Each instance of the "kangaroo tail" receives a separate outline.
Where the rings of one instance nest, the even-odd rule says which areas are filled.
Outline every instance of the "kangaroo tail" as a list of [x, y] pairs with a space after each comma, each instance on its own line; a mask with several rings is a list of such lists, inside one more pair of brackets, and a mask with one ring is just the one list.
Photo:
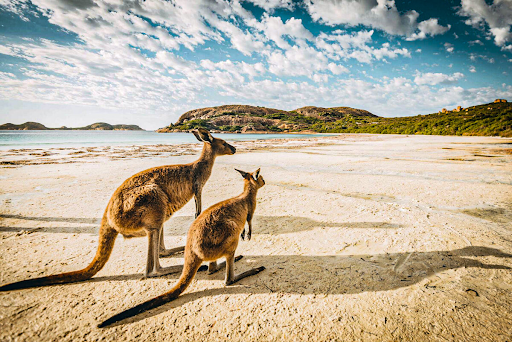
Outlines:
[[90, 278], [102, 269], [108, 260], [113, 249], [114, 243], [118, 233], [114, 228], [110, 227], [104, 217], [99, 234], [99, 245], [95, 256], [92, 262], [85, 268], [81, 270], [38, 278], [30, 279], [4, 285], [0, 287], [0, 292], [21, 289], [37, 287], [48, 285], [68, 283], [82, 281]]
[[202, 260], [197, 256], [191, 253], [186, 253], [185, 258], [185, 264], [181, 275], [176, 285], [169, 291], [163, 294], [113, 316], [98, 325], [98, 328], [102, 328], [122, 320], [136, 315], [143, 312], [160, 306], [176, 299], [190, 284], [202, 262]]

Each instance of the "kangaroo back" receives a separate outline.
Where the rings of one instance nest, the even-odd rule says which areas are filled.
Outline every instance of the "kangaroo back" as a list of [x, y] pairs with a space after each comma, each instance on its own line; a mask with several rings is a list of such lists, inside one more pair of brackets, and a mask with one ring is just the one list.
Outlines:
[[85, 268], [81, 270], [43, 277], [25, 280], [5, 285], [0, 287], [0, 291], [5, 291], [29, 288], [55, 284], [61, 284], [82, 281], [90, 278], [100, 271], [106, 263], [111, 255], [118, 232], [108, 225], [104, 216], [99, 234], [99, 245], [95, 256], [92, 262]]
[[185, 264], [181, 275], [176, 285], [169, 291], [163, 294], [113, 316], [105, 321], [99, 324], [97, 328], [102, 328], [122, 320], [136, 315], [143, 312], [160, 306], [176, 299], [179, 295], [185, 291], [193, 279], [202, 262], [202, 260], [196, 255], [189, 251], [185, 256]]

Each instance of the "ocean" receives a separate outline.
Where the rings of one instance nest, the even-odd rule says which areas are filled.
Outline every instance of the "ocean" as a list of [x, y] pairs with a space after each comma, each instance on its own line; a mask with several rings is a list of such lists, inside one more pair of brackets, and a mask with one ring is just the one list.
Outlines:
[[[19, 149], [52, 148], [71, 148], [78, 147], [111, 146], [149, 145], [164, 144], [168, 144], [172, 145], [190, 143], [195, 143], [197, 140], [192, 133], [157, 133], [153, 131], [62, 131], [60, 130], [28, 131], [0, 130], [0, 150]], [[224, 133], [222, 134], [212, 134], [227, 141], [243, 141], [273, 139], [319, 137], [327, 134], [244, 134]]]

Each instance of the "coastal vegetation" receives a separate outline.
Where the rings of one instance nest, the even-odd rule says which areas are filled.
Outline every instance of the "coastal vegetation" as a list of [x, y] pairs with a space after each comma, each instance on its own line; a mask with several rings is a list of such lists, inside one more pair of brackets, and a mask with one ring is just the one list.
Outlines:
[[276, 132], [289, 133], [300, 132], [335, 133], [413, 134], [434, 135], [462, 135], [501, 136], [508, 137], [512, 136], [512, 104], [502, 100], [492, 103], [479, 105], [466, 108], [459, 107], [452, 111], [444, 109], [438, 113], [403, 117], [380, 117], [367, 111], [346, 107], [323, 108], [319, 107], [304, 107], [290, 111], [261, 107], [238, 105], [230, 105], [192, 110], [182, 115], [177, 122], [157, 131], [168, 132], [186, 131], [200, 127], [214, 131], [223, 132], [254, 133], [269, 133]]

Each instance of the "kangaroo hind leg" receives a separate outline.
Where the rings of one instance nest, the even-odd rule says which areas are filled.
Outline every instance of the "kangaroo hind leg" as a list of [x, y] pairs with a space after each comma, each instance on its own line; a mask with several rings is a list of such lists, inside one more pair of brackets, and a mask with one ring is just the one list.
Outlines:
[[234, 264], [235, 260], [234, 253], [226, 257], [226, 275], [225, 282], [226, 286], [232, 285], [240, 280], [250, 276], [255, 275], [265, 270], [265, 267], [263, 266], [256, 268], [254, 268], [237, 275], [234, 274]]
[[148, 243], [148, 251], [146, 269], [145, 273], [145, 277], [156, 277], [168, 274], [181, 272], [183, 267], [182, 265], [173, 266], [167, 267], [161, 267], [159, 261], [159, 257], [160, 231], [164, 228], [160, 226], [160, 229], [147, 229]]
[[185, 246], [175, 247], [177, 248], [166, 249], [164, 239], [164, 231], [163, 226], [160, 231], [159, 244], [159, 256], [162, 257], [166, 257], [183, 252], [185, 248]]
[[[215, 261], [211, 262], [210, 262], [208, 266], [208, 273], [206, 274], [210, 275], [220, 270], [226, 266], [226, 261], [221, 261], [223, 262], [218, 263]], [[234, 262], [236, 262], [242, 259], [243, 257], [243, 255], [239, 255], [234, 258]]]

